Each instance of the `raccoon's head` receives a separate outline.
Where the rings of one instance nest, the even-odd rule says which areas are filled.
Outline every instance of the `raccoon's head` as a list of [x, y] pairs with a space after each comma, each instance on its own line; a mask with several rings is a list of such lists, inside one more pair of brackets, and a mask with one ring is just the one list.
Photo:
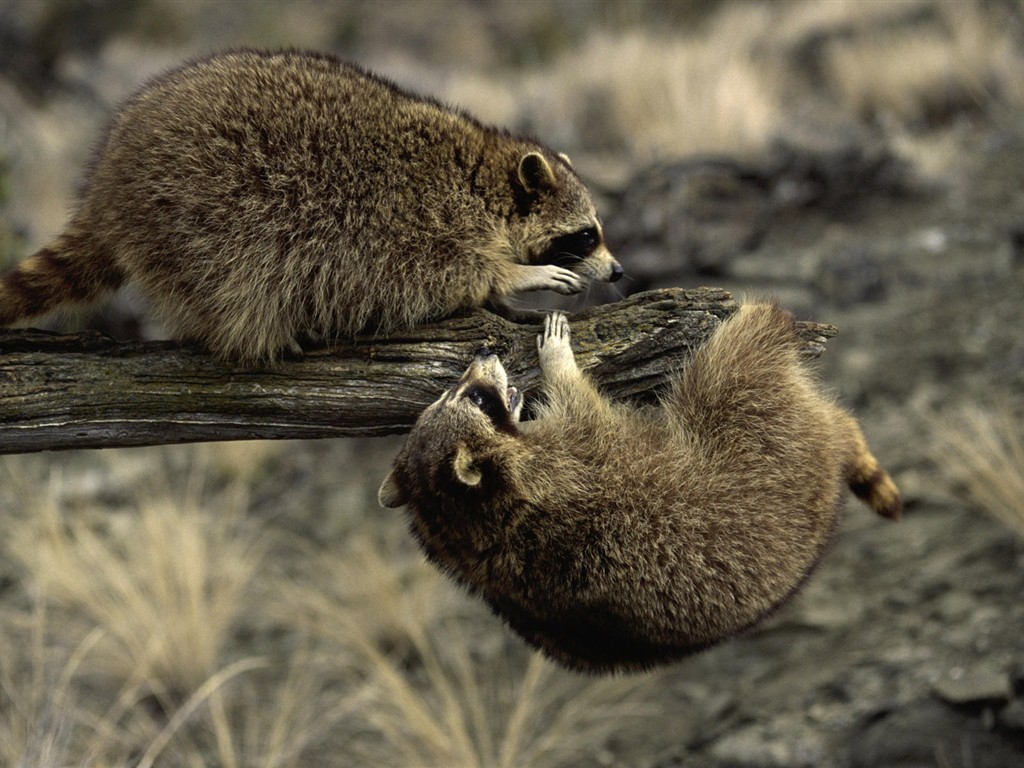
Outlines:
[[575, 171], [566, 155], [558, 154], [550, 158], [538, 151], [530, 151], [520, 157], [513, 181], [520, 226], [519, 239], [528, 264], [556, 264], [595, 280], [613, 282], [623, 277], [623, 270], [606, 246], [602, 227], [589, 192]]
[[456, 385], [423, 411], [394, 461], [394, 467], [382, 483], [377, 497], [384, 507], [402, 506], [420, 499], [430, 499], [440, 504], [447, 500], [467, 499], [483, 492], [493, 496], [495, 484], [500, 483], [501, 466], [509, 451], [509, 445], [517, 440], [522, 397], [518, 389], [508, 385], [507, 375], [498, 357], [489, 350], [481, 349]]

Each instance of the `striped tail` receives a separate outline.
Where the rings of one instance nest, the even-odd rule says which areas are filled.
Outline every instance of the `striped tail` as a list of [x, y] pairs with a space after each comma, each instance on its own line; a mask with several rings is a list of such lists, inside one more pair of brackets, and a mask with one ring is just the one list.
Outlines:
[[847, 481], [852, 492], [867, 504], [879, 515], [897, 521], [902, 514], [903, 502], [899, 489], [871, 452], [859, 427], [851, 417], [855, 440], [853, 461], [847, 476]]
[[61, 236], [52, 246], [41, 249], [0, 277], [0, 327], [41, 316], [63, 307], [90, 302], [124, 283], [124, 274], [111, 258], [90, 244], [75, 242], [67, 236]]

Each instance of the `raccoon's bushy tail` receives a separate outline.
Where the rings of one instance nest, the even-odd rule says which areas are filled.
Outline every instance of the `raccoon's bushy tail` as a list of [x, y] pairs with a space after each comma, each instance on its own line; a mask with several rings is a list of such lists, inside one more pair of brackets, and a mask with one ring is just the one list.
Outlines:
[[897, 521], [902, 514], [903, 504], [899, 489], [871, 452], [859, 426], [852, 417], [847, 416], [854, 442], [854, 454], [847, 476], [847, 481], [852, 492], [881, 516]]
[[89, 302], [118, 287], [124, 282], [124, 274], [111, 257], [87, 241], [63, 235], [50, 246], [41, 249], [0, 277], [0, 327], [43, 315], [62, 307]]

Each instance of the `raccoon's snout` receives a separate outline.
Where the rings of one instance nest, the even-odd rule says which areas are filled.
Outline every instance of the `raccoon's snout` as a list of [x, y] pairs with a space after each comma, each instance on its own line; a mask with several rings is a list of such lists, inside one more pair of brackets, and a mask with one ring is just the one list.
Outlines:
[[499, 356], [491, 349], [485, 346], [478, 349], [475, 353], [472, 361], [460, 380], [460, 386], [465, 386], [473, 384], [489, 384], [501, 391], [507, 386], [507, 377]]
[[621, 265], [615, 260], [612, 265], [611, 272], [608, 279], [608, 282], [615, 282], [619, 280], [623, 275], [624, 271]]

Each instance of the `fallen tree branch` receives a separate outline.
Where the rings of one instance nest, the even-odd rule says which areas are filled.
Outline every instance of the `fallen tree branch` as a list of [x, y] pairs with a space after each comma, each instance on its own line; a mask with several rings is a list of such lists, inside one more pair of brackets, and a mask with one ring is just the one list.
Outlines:
[[[362, 338], [347, 346], [310, 352], [300, 361], [285, 362], [270, 370], [242, 370], [174, 342], [119, 342], [96, 332], [61, 335], [32, 330], [0, 331], [0, 453], [225, 440], [372, 436], [407, 431], [420, 411], [461, 375], [474, 351], [485, 344], [500, 354], [512, 381], [528, 394], [539, 384], [535, 344], [539, 326], [513, 323], [483, 310], [386, 339]], [[613, 304], [586, 310], [572, 317], [573, 344], [579, 362], [613, 398], [648, 398], [736, 305], [727, 292], [715, 288], [653, 290]], [[836, 329], [826, 325], [801, 323], [806, 355], [817, 356]]]

